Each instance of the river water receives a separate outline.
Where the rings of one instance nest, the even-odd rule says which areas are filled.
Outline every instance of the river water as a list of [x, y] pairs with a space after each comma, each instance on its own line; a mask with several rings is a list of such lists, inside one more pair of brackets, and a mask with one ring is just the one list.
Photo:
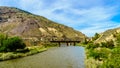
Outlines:
[[40, 53], [30, 56], [17, 59], [16, 59], [5, 61], [0, 62], [0, 68], [85, 68], [84, 60], [85, 58], [84, 48], [83, 47], [73, 46], [69, 46], [67, 47], [59, 47], [51, 48], [44, 52]]

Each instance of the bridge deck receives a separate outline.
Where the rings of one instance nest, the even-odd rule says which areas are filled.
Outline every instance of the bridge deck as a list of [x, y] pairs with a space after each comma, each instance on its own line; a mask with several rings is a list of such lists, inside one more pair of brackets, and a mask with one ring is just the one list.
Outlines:
[[60, 47], [61, 45], [61, 43], [66, 43], [68, 47], [69, 44], [67, 43], [73, 43], [74, 47], [76, 44], [76, 43], [80, 43], [80, 41], [49, 41], [52, 43], [58, 43]]
[[81, 41], [49, 41], [52, 42], [58, 42], [67, 43], [74, 42], [79, 43]]

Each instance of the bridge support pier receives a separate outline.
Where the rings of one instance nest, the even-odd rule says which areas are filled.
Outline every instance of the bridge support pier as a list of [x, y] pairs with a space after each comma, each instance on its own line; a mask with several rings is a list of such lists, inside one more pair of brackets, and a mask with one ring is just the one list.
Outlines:
[[62, 45], [60, 44], [62, 43], [58, 42], [59, 47]]
[[74, 41], [73, 45], [75, 46], [76, 44]]
[[67, 41], [66, 44], [67, 42], [67, 47], [69, 45]]

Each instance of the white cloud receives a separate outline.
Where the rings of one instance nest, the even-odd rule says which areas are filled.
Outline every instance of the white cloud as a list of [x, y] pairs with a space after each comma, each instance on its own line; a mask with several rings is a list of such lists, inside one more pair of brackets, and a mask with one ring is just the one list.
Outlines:
[[[49, 2], [51, 3], [49, 6], [42, 0], [41, 1], [37, 0], [32, 1], [28, 0], [21, 0], [22, 6], [27, 8], [31, 5], [35, 5], [32, 7], [36, 10], [32, 10], [33, 12], [33, 13], [41, 15], [58, 22], [75, 28], [81, 31], [89, 36], [96, 32], [101, 32], [107, 29], [111, 28], [116, 27], [116, 24], [110, 21], [111, 18], [115, 15], [116, 11], [115, 12], [116, 6], [110, 7], [112, 6], [103, 6], [104, 2], [103, 2], [100, 0], [92, 1], [94, 0], [88, 0], [87, 2], [82, 0], [78, 1], [79, 0], [58, 0], [53, 3]], [[57, 10], [61, 10], [63, 12], [59, 13], [53, 13]], [[86, 27], [81, 25], [87, 25], [89, 26], [90, 24], [90, 27]], [[79, 27], [76, 28], [76, 26], [81, 26]], [[110, 26], [114, 24], [115, 24], [114, 26]], [[25, 3], [26, 1], [27, 3], [27, 4]], [[78, 6], [75, 6], [76, 5]], [[45, 7], [47, 8], [44, 8]]]
[[[83, 29], [79, 30], [81, 31], [87, 35], [90, 36], [92, 36], [96, 33], [100, 33], [105, 31], [106, 30], [115, 28], [120, 27], [120, 24], [113, 24], [116, 22], [107, 21], [106, 25], [105, 22], [102, 22], [102, 24], [97, 24], [92, 27], [90, 27]], [[112, 23], [107, 23], [110, 22]]]
[[[87, 36], [92, 36], [94, 33], [96, 33], [96, 32], [103, 32], [105, 30], [111, 28], [117, 27], [120, 26], [120, 24], [116, 22], [113, 21], [111, 21], [111, 18], [114, 17], [118, 13], [116, 12], [118, 7], [118, 3], [117, 2], [111, 2], [112, 0], [110, 0], [111, 3], [108, 4], [105, 3], [109, 1], [106, 0], [106, 1], [105, 0], [79, 0], [79, 1], [78, 0], [19, 0], [18, 2], [20, 3], [18, 4], [19, 6], [17, 6], [23, 9], [31, 12], [35, 14], [38, 14], [44, 16], [50, 19], [55, 21], [70, 26], [76, 29], [81, 31], [86, 34]], [[117, 5], [114, 5], [114, 3], [117, 3]], [[111, 7], [111, 3], [113, 3]], [[2, 3], [0, 3], [1, 6]], [[110, 4], [110, 5], [109, 4]], [[113, 5], [114, 5], [114, 6]]]

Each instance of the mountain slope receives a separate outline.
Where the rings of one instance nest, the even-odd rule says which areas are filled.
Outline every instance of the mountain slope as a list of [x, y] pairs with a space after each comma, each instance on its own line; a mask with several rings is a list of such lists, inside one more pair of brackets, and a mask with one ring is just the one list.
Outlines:
[[109, 41], [113, 40], [114, 42], [116, 39], [116, 35], [120, 33], [120, 26], [119, 28], [111, 29], [108, 30], [100, 34], [100, 37], [96, 40], [93, 42], [97, 43]]
[[57, 23], [47, 19], [47, 18], [41, 16], [35, 15], [20, 9], [11, 7], [0, 7], [0, 32], [5, 33], [6, 33], [11, 36], [19, 36], [23, 38], [24, 39], [29, 39], [43, 41], [54, 39], [66, 39], [71, 40], [69, 39], [74, 40], [76, 39], [81, 40], [79, 39], [83, 40], [85, 37], [85, 35], [80, 32], [77, 31], [70, 27], [60, 24]]

